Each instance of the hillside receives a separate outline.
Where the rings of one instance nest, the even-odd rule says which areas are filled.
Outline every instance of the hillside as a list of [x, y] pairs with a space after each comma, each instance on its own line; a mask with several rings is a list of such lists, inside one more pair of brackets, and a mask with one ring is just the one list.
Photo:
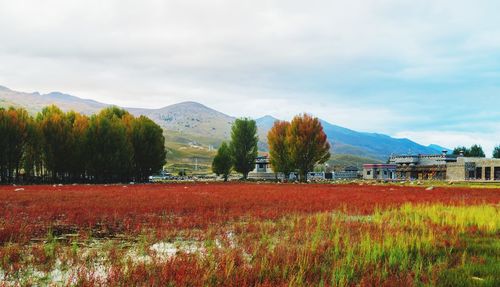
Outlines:
[[54, 104], [65, 110], [74, 110], [86, 114], [91, 114], [96, 112], [109, 105], [97, 102], [92, 100], [84, 99], [58, 92], [54, 92], [47, 94], [41, 94], [37, 92], [29, 93], [14, 91], [0, 85], [0, 106], [4, 107], [13, 106], [19, 106], [24, 108], [33, 113], [39, 112], [46, 106]]
[[222, 139], [230, 137], [230, 128], [235, 118], [222, 113], [195, 102], [184, 102], [157, 109], [143, 109], [127, 108], [133, 115], [144, 115], [161, 125], [164, 129], [188, 134], [199, 135], [210, 138]]
[[[182, 163], [186, 165], [193, 163], [208, 165], [213, 154], [212, 147], [216, 147], [224, 140], [228, 140], [230, 136], [230, 129], [235, 118], [195, 102], [184, 102], [156, 109], [125, 108], [136, 116], [141, 115], [147, 116], [156, 122], [166, 131], [167, 145], [169, 149], [169, 162], [174, 163]], [[392, 154], [432, 154], [439, 153], [443, 148], [436, 145], [424, 146], [407, 139], [397, 139], [384, 134], [359, 132], [332, 124], [322, 120], [322, 124], [331, 144], [334, 157], [340, 155], [350, 155], [355, 157], [344, 157], [343, 162], [349, 165], [349, 161], [354, 165], [358, 165], [360, 161], [384, 161]], [[94, 113], [109, 105], [91, 100], [84, 99], [58, 92], [54, 92], [47, 94], [18, 92], [0, 86], [0, 106], [6, 107], [11, 105], [23, 107], [33, 113], [40, 111], [43, 107], [52, 104], [56, 104], [64, 110], [73, 110], [87, 114]], [[267, 133], [277, 119], [269, 115], [256, 119], [260, 141], [259, 150], [267, 151]]]

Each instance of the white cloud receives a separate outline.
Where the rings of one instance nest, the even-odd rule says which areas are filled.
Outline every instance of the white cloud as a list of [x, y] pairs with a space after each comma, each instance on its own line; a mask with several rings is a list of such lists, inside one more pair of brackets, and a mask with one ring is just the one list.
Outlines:
[[[454, 84], [472, 76], [495, 83], [498, 67], [492, 59], [500, 47], [500, 42], [493, 36], [500, 34], [499, 1], [472, 1], [433, 0], [411, 1], [392, 0], [314, 1], [282, 0], [278, 1], [258, 0], [231, 1], [157, 0], [141, 1], [107, 0], [68, 1], [64, 0], [30, 1], [0, 1], [0, 84], [18, 90], [48, 92], [56, 90], [95, 100], [127, 106], [158, 107], [186, 100], [198, 101], [235, 116], [272, 114], [283, 119], [306, 110], [337, 124], [361, 130], [395, 133], [419, 122], [430, 122], [425, 130], [440, 122], [439, 113], [426, 114], [426, 102], [442, 104], [456, 102], [451, 93], [414, 94], [415, 86]], [[484, 107], [489, 95], [474, 96]], [[472, 96], [465, 92], [456, 97], [464, 99]]]

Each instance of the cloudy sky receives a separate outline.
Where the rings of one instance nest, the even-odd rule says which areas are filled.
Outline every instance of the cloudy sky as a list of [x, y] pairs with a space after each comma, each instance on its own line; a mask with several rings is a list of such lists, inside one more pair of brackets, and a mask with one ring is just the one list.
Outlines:
[[233, 0], [145, 0], [139, 1], [117, 0], [68, 0], [22, 1], [0, 0], [0, 84], [15, 90], [44, 92], [59, 91], [86, 98], [126, 106], [155, 108], [183, 101], [197, 101], [230, 115], [256, 117], [268, 114], [285, 119], [302, 112], [309, 112], [333, 123], [357, 130], [384, 133], [399, 137], [407, 137], [423, 144], [436, 143], [449, 147], [481, 143], [488, 154], [500, 140], [500, 1], [422, 0], [352, 0], [348, 1], [326, 0], [311, 1]]

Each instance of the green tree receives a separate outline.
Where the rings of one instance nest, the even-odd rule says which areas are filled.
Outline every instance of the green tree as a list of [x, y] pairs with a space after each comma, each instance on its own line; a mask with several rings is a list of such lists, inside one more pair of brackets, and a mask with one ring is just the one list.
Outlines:
[[470, 150], [464, 146], [460, 146], [462, 147], [458, 147], [454, 148], [453, 153], [451, 154], [456, 155], [458, 156], [462, 154], [465, 156], [468, 156], [470, 154]]
[[134, 154], [133, 165], [134, 173], [137, 181], [146, 181], [149, 175], [156, 173], [162, 169], [166, 162], [165, 140], [162, 128], [148, 118], [141, 115], [139, 118], [132, 120], [131, 129], [131, 140]]
[[103, 110], [97, 115], [93, 115], [90, 120], [86, 135], [89, 165], [89, 170], [95, 182], [105, 182], [128, 181], [130, 177], [133, 154], [133, 148], [130, 141], [127, 136], [127, 128], [122, 119], [127, 113], [122, 110], [115, 107], [111, 107]]
[[500, 145], [499, 145], [495, 147], [493, 153], [493, 158], [495, 158], [500, 159]]
[[57, 106], [53, 105], [44, 108], [37, 116], [37, 121], [39, 125], [41, 133], [43, 145], [45, 166], [51, 173], [53, 182], [63, 179], [68, 173], [70, 162], [67, 158], [71, 151], [71, 125], [66, 116]]
[[291, 158], [290, 153], [290, 146], [288, 142], [287, 134], [290, 127], [290, 123], [285, 121], [276, 121], [273, 126], [269, 131], [267, 136], [270, 156], [270, 163], [275, 173], [282, 172], [286, 181], [289, 177], [290, 173], [295, 170], [294, 164]]
[[474, 145], [470, 148], [470, 152], [469, 156], [472, 157], [485, 157], [485, 154], [481, 146], [479, 145]]
[[232, 163], [231, 152], [229, 147], [226, 142], [223, 142], [219, 148], [216, 155], [213, 160], [212, 165], [212, 170], [217, 176], [222, 175], [224, 179], [225, 182], [227, 182], [229, 174], [231, 173], [232, 167]]
[[481, 146], [476, 144], [477, 145], [474, 145], [469, 148], [463, 147], [465, 146], [460, 147], [456, 147], [453, 151], [453, 155], [458, 155], [456, 156], [463, 154], [463, 156], [468, 157], [485, 157], [485, 154]]
[[318, 118], [313, 117], [307, 114], [302, 114], [304, 115], [295, 116], [288, 129], [287, 137], [290, 147], [290, 154], [292, 161], [299, 171], [300, 180], [303, 182], [307, 182], [307, 173], [313, 170], [315, 165], [325, 163], [330, 157], [330, 145], [324, 132], [321, 124]]
[[44, 168], [43, 153], [44, 153], [42, 140], [42, 136], [40, 128], [38, 124], [35, 120], [31, 119], [28, 132], [28, 140], [23, 158], [23, 168], [25, 172], [27, 182], [33, 182], [36, 175], [42, 175]]
[[70, 151], [68, 155], [69, 159], [69, 171], [71, 178], [73, 182], [77, 181], [81, 181], [85, 179], [86, 175], [86, 171], [88, 166], [88, 151], [87, 132], [89, 125], [89, 119], [87, 116], [74, 112], [70, 112], [66, 115], [70, 123], [71, 132], [70, 143]]
[[255, 160], [257, 156], [257, 144], [258, 140], [256, 122], [253, 120], [246, 118], [241, 119], [237, 119], [234, 123], [232, 127], [230, 148], [232, 157], [233, 164], [235, 171], [242, 173], [244, 181], [248, 178], [248, 173], [255, 168]]

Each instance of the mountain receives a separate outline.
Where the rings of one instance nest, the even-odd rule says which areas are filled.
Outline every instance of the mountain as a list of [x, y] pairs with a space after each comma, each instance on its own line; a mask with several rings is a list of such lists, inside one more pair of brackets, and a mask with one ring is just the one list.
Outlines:
[[453, 150], [434, 144], [432, 144], [427, 147], [431, 149], [432, 149], [439, 153], [443, 152], [444, 151], [448, 151], [446, 152], [451, 153]]
[[144, 109], [128, 108], [129, 111], [136, 116], [143, 115], [148, 117], [159, 124], [164, 129], [188, 134], [201, 135], [205, 137], [223, 139], [230, 137], [230, 128], [235, 118], [207, 107], [199, 103], [193, 102], [183, 102], [158, 109]]
[[334, 125], [322, 120], [321, 122], [325, 132], [333, 145], [333, 150], [341, 154], [352, 154], [378, 158], [382, 159], [386, 158], [392, 154], [435, 154], [436, 150], [433, 148], [424, 146], [407, 139], [402, 139], [394, 138], [384, 134], [360, 132], [354, 131], [349, 129]]
[[[157, 109], [125, 108], [136, 116], [143, 115], [150, 118], [161, 126], [166, 131], [167, 147], [171, 149], [171, 155], [178, 155], [179, 159], [188, 155], [192, 158], [209, 158], [208, 153], [214, 146], [218, 146], [221, 141], [229, 139], [231, 126], [236, 118], [225, 114], [195, 102], [184, 102]], [[439, 153], [446, 148], [435, 145], [424, 146], [407, 139], [397, 139], [384, 134], [359, 132], [338, 126], [321, 119], [324, 130], [332, 144], [332, 150], [335, 155], [345, 154], [363, 158], [383, 161], [392, 154], [432, 154]], [[47, 94], [17, 92], [0, 86], [0, 106], [21, 106], [33, 113], [40, 111], [44, 106], [55, 104], [64, 110], [73, 110], [87, 114], [95, 113], [110, 105], [90, 100], [84, 99], [58, 92], [54, 92]], [[260, 141], [259, 150], [267, 151], [267, 133], [277, 119], [269, 115], [256, 119]]]
[[47, 94], [41, 94], [37, 92], [29, 93], [14, 91], [0, 85], [0, 106], [8, 107], [9, 106], [20, 106], [34, 113], [40, 111], [43, 107], [55, 104], [64, 110], [74, 110], [86, 114], [91, 114], [96, 112], [109, 105], [92, 100], [84, 99], [58, 92], [54, 92]]

